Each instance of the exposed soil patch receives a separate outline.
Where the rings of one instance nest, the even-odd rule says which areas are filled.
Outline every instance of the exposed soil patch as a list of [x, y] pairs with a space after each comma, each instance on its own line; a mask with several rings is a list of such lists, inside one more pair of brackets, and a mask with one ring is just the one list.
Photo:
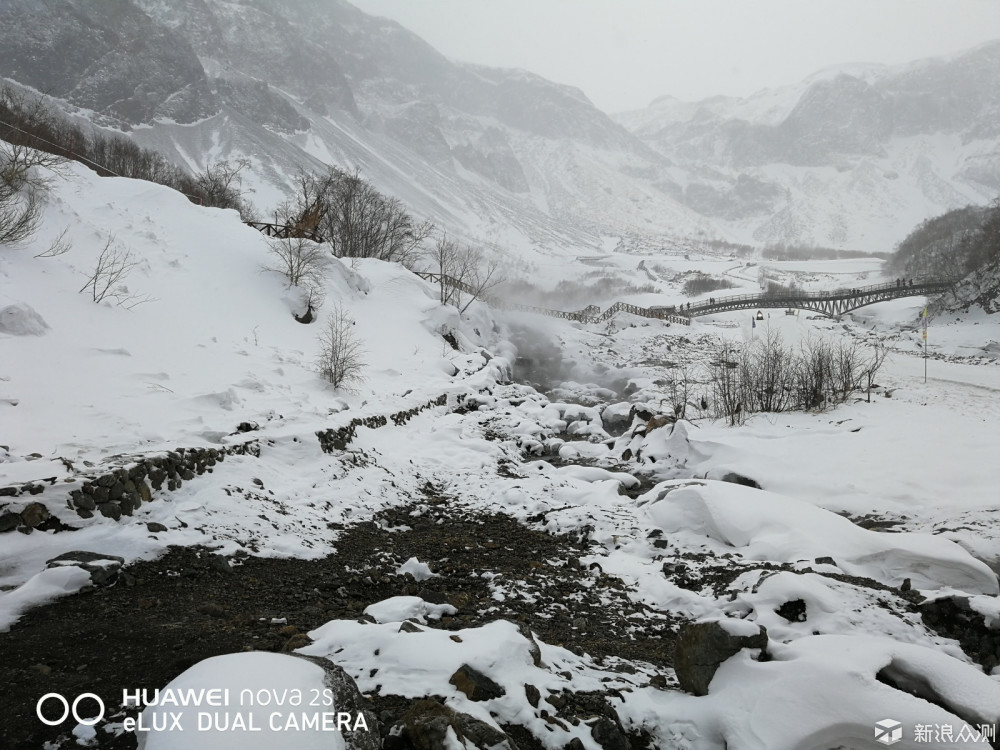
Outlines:
[[[502, 618], [525, 624], [543, 640], [596, 658], [617, 657], [668, 666], [676, 627], [666, 616], [630, 602], [619, 579], [580, 567], [579, 556], [587, 551], [586, 542], [532, 530], [507, 517], [468, 510], [426, 488], [425, 501], [385, 511], [374, 519], [339, 531], [336, 554], [320, 560], [283, 560], [246, 557], [228, 561], [204, 549], [175, 547], [158, 560], [127, 565], [114, 586], [85, 591], [28, 612], [7, 634], [0, 634], [0, 684], [6, 709], [0, 729], [0, 747], [38, 750], [46, 741], [67, 740], [70, 726], [47, 728], [36, 718], [35, 702], [48, 691], [74, 696], [84, 692], [99, 693], [112, 715], [121, 703], [122, 689], [161, 687], [196, 662], [214, 655], [245, 650], [291, 650], [307, 643], [305, 633], [332, 619], [361, 617], [367, 605], [397, 594], [419, 595], [432, 602], [448, 602], [459, 610], [435, 625], [448, 629], [471, 627]], [[417, 557], [440, 576], [420, 582], [394, 571], [410, 557]], [[373, 702], [383, 724], [392, 722], [409, 704], [396, 698], [375, 696]], [[101, 748], [135, 748], [134, 736], [102, 739]]]

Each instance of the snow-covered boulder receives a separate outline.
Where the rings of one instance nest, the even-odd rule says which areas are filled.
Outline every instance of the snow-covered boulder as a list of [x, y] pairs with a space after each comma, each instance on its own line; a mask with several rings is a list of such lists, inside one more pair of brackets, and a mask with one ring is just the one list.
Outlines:
[[725, 482], [707, 481], [670, 481], [661, 483], [640, 498], [653, 522], [665, 532], [695, 534], [717, 542], [719, 553], [736, 550], [747, 559], [783, 562], [812, 561], [821, 557], [831, 557], [847, 574], [867, 577], [898, 588], [908, 577], [916, 589], [954, 588], [969, 593], [996, 595], [1000, 590], [996, 574], [984, 563], [974, 558], [958, 544], [934, 535], [917, 533], [884, 534], [860, 528], [843, 517], [805, 502], [771, 492]]
[[0, 310], [0, 333], [12, 335], [32, 335], [41, 336], [50, 328], [43, 318], [33, 308], [26, 304], [21, 303], [6, 306]]
[[727, 618], [692, 623], [681, 629], [675, 647], [674, 667], [681, 688], [696, 695], [707, 695], [713, 677], [721, 664], [745, 648], [762, 652], [766, 649], [768, 640], [766, 631], [756, 623], [744, 620]]

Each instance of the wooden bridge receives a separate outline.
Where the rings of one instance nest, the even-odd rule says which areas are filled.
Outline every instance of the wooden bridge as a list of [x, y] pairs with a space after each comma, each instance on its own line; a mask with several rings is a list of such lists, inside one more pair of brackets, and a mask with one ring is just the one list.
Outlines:
[[[601, 323], [620, 312], [689, 326], [693, 317], [731, 311], [781, 308], [809, 310], [830, 317], [838, 317], [852, 310], [879, 302], [904, 297], [929, 295], [945, 292], [953, 282], [927, 279], [907, 280], [831, 291], [736, 295], [711, 299], [694, 304], [644, 307], [624, 302], [615, 303], [602, 312], [599, 307], [592, 305], [577, 311], [565, 311], [509, 302], [492, 295], [483, 294], [460, 280], [444, 274], [443, 279], [447, 286], [475, 296], [494, 308], [535, 313], [585, 323]], [[301, 237], [322, 243], [325, 239], [313, 231], [304, 231], [298, 226], [261, 222], [244, 222], [266, 235], [283, 239]], [[422, 278], [436, 284], [441, 284], [442, 274], [430, 272], [415, 272]]]

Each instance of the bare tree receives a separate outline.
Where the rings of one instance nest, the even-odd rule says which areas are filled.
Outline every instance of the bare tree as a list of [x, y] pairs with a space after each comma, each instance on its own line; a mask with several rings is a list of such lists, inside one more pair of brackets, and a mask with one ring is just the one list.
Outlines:
[[205, 169], [194, 177], [197, 193], [206, 206], [237, 209], [244, 221], [254, 220], [255, 212], [245, 195], [252, 191], [243, 188], [242, 173], [251, 167], [250, 159], [240, 158], [233, 161], [219, 160], [209, 164]]
[[875, 379], [884, 364], [888, 354], [888, 349], [884, 342], [880, 340], [876, 340], [873, 345], [872, 357], [863, 365], [863, 373], [866, 381], [867, 403], [871, 403], [871, 391], [875, 383]]
[[482, 252], [468, 246], [462, 246], [443, 235], [438, 241], [431, 252], [431, 260], [438, 275], [439, 297], [442, 304], [450, 304], [459, 308], [460, 313], [464, 313], [475, 300], [480, 298], [503, 281], [498, 260], [486, 258]]
[[433, 229], [431, 224], [417, 222], [397, 199], [383, 195], [361, 177], [359, 172], [350, 173], [333, 166], [325, 175], [300, 174], [295, 198], [284, 205], [278, 212], [286, 223], [295, 227], [295, 233], [305, 236], [317, 233], [330, 243], [336, 257], [369, 258], [398, 262], [411, 269], [417, 264], [423, 253], [423, 244]]
[[130, 292], [124, 285], [125, 280], [137, 263], [131, 251], [120, 244], [111, 235], [100, 253], [94, 269], [84, 285], [80, 289], [78, 293], [89, 292], [94, 302], [99, 303], [107, 299], [114, 299], [119, 305], [130, 309], [151, 299], [150, 297]]
[[37, 149], [31, 145], [42, 146], [37, 133], [52, 131], [52, 116], [43, 104], [41, 97], [30, 98], [8, 86], [4, 86], [0, 91], [0, 111], [15, 113], [19, 126], [0, 125], [0, 182], [16, 192], [26, 188], [41, 189], [47, 186], [49, 176], [43, 170], [56, 170], [67, 161], [64, 157]]
[[320, 350], [317, 360], [317, 368], [321, 376], [336, 388], [347, 387], [362, 380], [365, 366], [362, 357], [364, 353], [361, 343], [354, 331], [355, 322], [347, 313], [341, 305], [337, 305], [328, 318], [319, 336]]
[[430, 259], [438, 276], [439, 300], [442, 305], [457, 304], [456, 299], [458, 290], [452, 282], [457, 276], [457, 267], [459, 263], [460, 250], [457, 242], [451, 240], [445, 235], [438, 239], [430, 254]]

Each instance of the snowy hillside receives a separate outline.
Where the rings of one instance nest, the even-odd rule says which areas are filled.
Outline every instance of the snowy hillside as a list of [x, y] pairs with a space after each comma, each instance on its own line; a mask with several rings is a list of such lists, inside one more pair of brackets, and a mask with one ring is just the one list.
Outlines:
[[[302, 299], [270, 270], [267, 240], [231, 212], [197, 207], [165, 187], [94, 174], [74, 164], [53, 181], [36, 238], [0, 249], [0, 619], [0, 676], [8, 709], [0, 734], [4, 748], [136, 747], [135, 725], [146, 749], [203, 747], [658, 748], [757, 750], [874, 746], [875, 732], [901, 731], [900, 746], [954, 748], [985, 747], [1000, 720], [1000, 535], [996, 522], [998, 400], [997, 323], [979, 313], [943, 316], [932, 323], [930, 377], [924, 384], [916, 317], [925, 300], [910, 297], [860, 310], [842, 322], [802, 315], [728, 313], [676, 326], [622, 314], [600, 326], [471, 307], [464, 317], [438, 303], [437, 289], [394, 263], [330, 261], [319, 323], [299, 324]], [[834, 410], [750, 416], [739, 428], [712, 418], [694, 391], [686, 419], [674, 420], [678, 378], [718, 359], [721, 341], [732, 347], [774, 330], [789, 342], [882, 340], [894, 351], [870, 398], [861, 392]], [[756, 288], [755, 266], [707, 256], [618, 254], [602, 262], [622, 278], [646, 276], [656, 288], [633, 301], [677, 303], [684, 275], [696, 270], [733, 279], [736, 293]], [[367, 367], [353, 392], [326, 385], [314, 368], [323, 319], [339, 305], [350, 317]], [[867, 260], [775, 263], [775, 272], [817, 286], [844, 286], [878, 277], [878, 264]], [[126, 306], [80, 292], [105, 246], [131, 253], [134, 268], [112, 291]], [[125, 705], [123, 693], [166, 688], [220, 692], [188, 704]], [[80, 705], [81, 719], [60, 722], [56, 698], [37, 716], [40, 697], [99, 695], [105, 716], [89, 727], [93, 698]], [[256, 696], [299, 690], [305, 704], [248, 705], [243, 689]], [[326, 726], [323, 711], [349, 713], [351, 726]], [[67, 252], [44, 258], [64, 227]], [[522, 381], [546, 376], [549, 397]]]

